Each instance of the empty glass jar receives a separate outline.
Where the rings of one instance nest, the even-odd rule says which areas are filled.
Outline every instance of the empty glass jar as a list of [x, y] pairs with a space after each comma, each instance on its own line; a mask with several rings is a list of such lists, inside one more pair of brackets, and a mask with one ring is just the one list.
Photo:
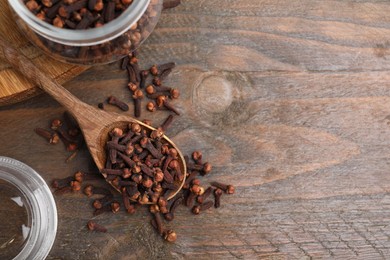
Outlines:
[[14, 259], [25, 259], [40, 260], [45, 258], [48, 254], [52, 246], [55, 239], [57, 228], [57, 212], [54, 199], [49, 188], [39, 174], [28, 166], [14, 159], [0, 156], [0, 258], [5, 260]]

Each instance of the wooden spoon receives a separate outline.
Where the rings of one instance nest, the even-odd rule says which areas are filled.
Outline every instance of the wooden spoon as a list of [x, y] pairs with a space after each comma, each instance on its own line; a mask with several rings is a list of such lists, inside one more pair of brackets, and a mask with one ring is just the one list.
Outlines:
[[[106, 152], [105, 145], [109, 136], [109, 131], [116, 127], [124, 129], [131, 121], [139, 124], [143, 127], [152, 131], [156, 129], [149, 126], [131, 117], [115, 113], [110, 113], [93, 107], [82, 102], [59, 84], [50, 78], [41, 71], [25, 56], [12, 47], [2, 39], [0, 39], [0, 50], [2, 55], [13, 67], [35, 83], [44, 91], [65, 107], [76, 119], [82, 131], [89, 150], [97, 166], [100, 171], [104, 168], [106, 159]], [[162, 138], [178, 151], [178, 157], [181, 169], [185, 179], [179, 184], [177, 190], [172, 192], [168, 198], [168, 200], [174, 197], [181, 189], [185, 181], [186, 173], [186, 164], [183, 155], [174, 143], [165, 135]]]

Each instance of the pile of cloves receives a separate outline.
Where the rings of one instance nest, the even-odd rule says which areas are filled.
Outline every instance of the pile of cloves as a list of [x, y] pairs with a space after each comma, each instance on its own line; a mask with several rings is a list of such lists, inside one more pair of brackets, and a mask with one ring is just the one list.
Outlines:
[[36, 17], [59, 28], [74, 29], [78, 30], [91, 28], [100, 27], [116, 18], [120, 15], [132, 4], [133, 0], [25, 0], [24, 2], [27, 8], [36, 15]]
[[40, 136], [47, 140], [51, 144], [57, 144], [61, 139], [67, 151], [72, 153], [67, 157], [66, 162], [70, 162], [77, 154], [77, 153], [80, 148], [84, 143], [84, 139], [80, 129], [75, 119], [68, 111], [63, 113], [63, 119], [57, 118], [52, 120], [50, 124], [50, 129], [42, 128], [35, 128], [34, 131]]
[[[162, 236], [167, 242], [175, 242], [177, 238], [176, 232], [172, 229], [165, 226], [174, 219], [176, 210], [182, 205], [188, 207], [193, 214], [198, 215], [208, 210], [213, 207], [218, 208], [221, 206], [221, 196], [224, 194], [233, 194], [235, 190], [234, 186], [212, 181], [210, 186], [206, 188], [201, 184], [200, 177], [207, 175], [211, 172], [212, 168], [210, 162], [202, 163], [202, 154], [199, 150], [192, 153], [192, 162], [187, 155], [185, 157], [187, 164], [187, 173], [186, 180], [181, 191], [173, 199], [167, 200], [167, 197], [170, 193], [170, 188], [178, 188], [164, 178], [164, 174], [161, 174], [162, 169], [151, 164], [150, 170], [145, 170], [147, 166], [137, 162], [141, 172], [138, 172], [137, 163], [133, 164], [132, 171], [128, 168], [104, 170], [107, 180], [115, 187], [121, 191], [121, 198], [115, 197], [109, 188], [97, 187], [85, 182], [87, 181], [102, 180], [102, 176], [98, 173], [87, 173], [79, 171], [72, 176], [61, 179], [53, 180], [52, 187], [55, 188], [54, 194], [60, 195], [82, 191], [88, 197], [95, 197], [91, 204], [94, 209], [93, 215], [96, 216], [106, 213], [117, 213], [124, 209], [129, 214], [135, 214], [138, 208], [144, 205], [149, 205], [149, 210], [152, 215], [151, 224], [158, 234]], [[98, 224], [94, 221], [90, 220], [87, 224], [87, 228], [92, 231], [103, 232], [107, 232], [107, 228]], [[176, 153], [172, 150], [164, 155], [163, 161], [174, 161], [172, 154]], [[171, 171], [174, 170], [170, 168], [169, 163], [167, 168]], [[165, 167], [159, 162], [160, 167]], [[161, 151], [167, 149], [163, 147]], [[149, 164], [147, 159], [145, 163]]]
[[[134, 116], [137, 118], [141, 117], [142, 100], [146, 97], [151, 100], [146, 105], [146, 110], [153, 112], [157, 110], [167, 110], [179, 115], [180, 115], [179, 111], [173, 106], [169, 100], [178, 99], [180, 95], [180, 90], [169, 87], [163, 85], [163, 80], [166, 79], [175, 67], [175, 62], [170, 62], [159, 65], [153, 65], [149, 70], [141, 70], [139, 66], [136, 51], [135, 53], [130, 54], [123, 59], [121, 65], [121, 70], [127, 70], [129, 81], [127, 86], [131, 93], [134, 105]], [[128, 111], [129, 107], [127, 103], [114, 96], [109, 96], [106, 101], [107, 104], [116, 106], [123, 111]], [[104, 103], [99, 103], [98, 106], [100, 109], [104, 109]]]
[[137, 123], [130, 123], [125, 130], [118, 128], [114, 128], [110, 133], [110, 139], [107, 143], [107, 153], [106, 168], [101, 171], [108, 182], [112, 184], [117, 190], [123, 193], [126, 210], [129, 212], [130, 202], [141, 204], [155, 204], [160, 199], [167, 200], [171, 195], [177, 191], [184, 179], [184, 175], [180, 166], [178, 154], [177, 150], [168, 143], [163, 140], [163, 131], [159, 128], [153, 131], [149, 131]]
[[[218, 182], [211, 182], [211, 186], [205, 189], [201, 184], [199, 177], [209, 174], [212, 168], [211, 164], [207, 162], [202, 164], [202, 153], [199, 151], [194, 151], [192, 155], [193, 162], [190, 162], [188, 156], [185, 156], [187, 167], [187, 177], [182, 189], [173, 199], [168, 202], [164, 200], [158, 200], [157, 204], [150, 205], [149, 211], [153, 216], [151, 224], [160, 235], [168, 242], [174, 242], [177, 237], [176, 233], [172, 230], [164, 227], [163, 218], [167, 223], [173, 220], [175, 216], [175, 212], [180, 205], [183, 205], [190, 208], [193, 214], [197, 215], [213, 207], [219, 208], [221, 204], [221, 197], [223, 193], [232, 194], [236, 191], [233, 185], [228, 185]], [[214, 200], [210, 199], [211, 194], [214, 196]]]

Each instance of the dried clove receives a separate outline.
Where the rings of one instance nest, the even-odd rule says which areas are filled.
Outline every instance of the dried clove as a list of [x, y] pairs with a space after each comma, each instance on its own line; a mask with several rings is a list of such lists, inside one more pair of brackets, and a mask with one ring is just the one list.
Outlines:
[[211, 181], [211, 185], [218, 188], [222, 190], [226, 193], [229, 194], [233, 194], [235, 191], [235, 189], [233, 185], [229, 185], [218, 182], [214, 182], [216, 181], [212, 182]]
[[223, 193], [223, 191], [221, 189], [217, 188], [214, 192], [215, 201], [214, 202], [214, 206], [215, 208], [219, 208], [220, 206], [220, 199]]
[[35, 128], [34, 131], [40, 136], [44, 138], [51, 144], [57, 144], [59, 141], [59, 137], [57, 133], [54, 133], [48, 130], [46, 130], [42, 128]]
[[107, 103], [109, 104], [117, 106], [119, 108], [124, 111], [128, 111], [129, 110], [129, 106], [124, 102], [120, 100], [114, 96], [110, 96], [109, 98], [108, 96]]
[[93, 204], [92, 204], [95, 209], [99, 209], [106, 205], [106, 204], [111, 203], [113, 199], [113, 195], [111, 193], [106, 195], [103, 198], [94, 200]]
[[214, 191], [215, 190], [211, 187], [208, 187], [202, 195], [198, 195], [196, 199], [196, 201], [200, 204], [202, 204]]
[[173, 200], [171, 207], [169, 208], [169, 212], [165, 214], [164, 215], [165, 220], [170, 221], [172, 221], [174, 218], [174, 214], [176, 210], [183, 202], [184, 198], [181, 196]]
[[181, 0], [164, 0], [163, 5], [163, 10], [174, 8], [178, 6], [179, 4], [180, 6]]
[[84, 194], [89, 197], [90, 197], [95, 194], [110, 195], [111, 193], [108, 189], [97, 187], [95, 187], [91, 185], [87, 185], [84, 189]]
[[70, 186], [70, 182], [74, 180], [73, 176], [71, 176], [61, 179], [54, 179], [52, 182], [52, 188], [62, 188], [68, 186]]
[[168, 128], [169, 128], [174, 120], [174, 116], [173, 115], [169, 115], [166, 119], [161, 126], [161, 130], [162, 128], [163, 132], [166, 132]]
[[106, 233], [107, 231], [107, 230], [104, 226], [100, 225], [95, 222], [91, 220], [89, 222], [88, 220], [87, 226], [90, 231], [96, 231]]
[[215, 204], [211, 201], [209, 201], [202, 204], [198, 205], [197, 205], [192, 208], [192, 213], [197, 215], [198, 214], [199, 214], [204, 211], [212, 207]]

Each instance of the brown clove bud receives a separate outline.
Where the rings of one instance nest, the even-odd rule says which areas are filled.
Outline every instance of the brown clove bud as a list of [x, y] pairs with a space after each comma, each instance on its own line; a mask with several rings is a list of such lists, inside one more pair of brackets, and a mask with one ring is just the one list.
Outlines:
[[192, 213], [197, 215], [206, 210], [212, 207], [215, 204], [211, 201], [210, 201], [203, 203], [204, 204], [194, 206], [192, 209]]
[[226, 193], [229, 194], [233, 194], [235, 191], [235, 187], [232, 185], [227, 185], [222, 183], [216, 182], [211, 182], [211, 185], [218, 188], [222, 190]]
[[51, 144], [56, 144], [58, 143], [60, 139], [57, 133], [52, 132], [44, 129], [42, 128], [35, 128], [34, 131], [40, 136], [44, 138]]
[[118, 107], [119, 108], [124, 111], [128, 111], [129, 110], [129, 106], [124, 102], [120, 100], [114, 96], [110, 96], [107, 100], [108, 104], [114, 105]]
[[89, 222], [88, 220], [87, 226], [90, 231], [96, 231], [106, 233], [107, 231], [107, 230], [104, 226], [100, 225], [95, 222], [91, 220]]

